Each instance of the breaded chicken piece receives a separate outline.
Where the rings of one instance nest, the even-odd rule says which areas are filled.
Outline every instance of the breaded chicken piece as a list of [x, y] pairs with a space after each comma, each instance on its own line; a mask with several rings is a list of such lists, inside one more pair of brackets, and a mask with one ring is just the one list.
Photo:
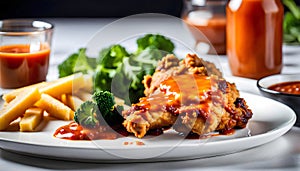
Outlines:
[[252, 112], [248, 107], [244, 99], [240, 98], [239, 92], [236, 88], [235, 84], [232, 84], [223, 79], [220, 71], [216, 68], [214, 64], [205, 61], [193, 54], [188, 54], [184, 60], [180, 61], [173, 55], [168, 55], [162, 59], [159, 63], [153, 76], [146, 76], [143, 82], [145, 86], [145, 93], [146, 97], [140, 99], [139, 103], [133, 104], [129, 110], [122, 112], [125, 118], [124, 125], [128, 132], [134, 133], [135, 136], [141, 138], [146, 135], [147, 131], [151, 129], [160, 128], [167, 126], [172, 126], [178, 132], [187, 134], [191, 132], [201, 135], [215, 131], [223, 131], [235, 128], [244, 128], [252, 116]]
[[[159, 87], [154, 93], [147, 97], [141, 98], [139, 103], [134, 104], [129, 111], [124, 112], [125, 121], [123, 124], [128, 132], [134, 133], [135, 136], [141, 138], [146, 134], [149, 129], [160, 128], [174, 125], [175, 130], [182, 125], [185, 125], [185, 132], [189, 133], [191, 131], [195, 132], [199, 134], [204, 134], [215, 130], [219, 124], [222, 116], [225, 111], [223, 107], [226, 102], [224, 98], [225, 91], [222, 92], [218, 87], [224, 81], [220, 81], [217, 77], [210, 77], [193, 74], [186, 74], [170, 77], [162, 82]], [[180, 128], [181, 132], [184, 130]]]
[[184, 60], [181, 61], [176, 57], [172, 54], [170, 54], [166, 56], [159, 62], [155, 72], [152, 76], [145, 76], [143, 82], [145, 89], [144, 93], [146, 97], [147, 96], [153, 93], [159, 86], [162, 81], [165, 80], [170, 77], [178, 75], [189, 74], [194, 74], [206, 76], [214, 75], [219, 77], [221, 78], [222, 77], [222, 73], [216, 68], [214, 64], [203, 60], [196, 55], [194, 54], [187, 54]]
[[136, 137], [141, 138], [145, 136], [148, 130], [153, 129], [165, 127], [169, 127], [173, 125], [177, 117], [168, 112], [160, 112], [162, 111], [157, 112], [153, 112], [138, 110], [139, 111], [135, 111], [129, 115], [126, 119], [123, 124], [127, 131], [134, 134]]

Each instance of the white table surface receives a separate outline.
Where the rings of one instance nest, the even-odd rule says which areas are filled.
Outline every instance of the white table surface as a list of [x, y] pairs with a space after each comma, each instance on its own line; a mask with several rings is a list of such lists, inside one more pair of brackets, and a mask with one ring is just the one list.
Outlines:
[[[171, 162], [140, 163], [122, 164], [113, 164], [85, 163], [55, 160], [31, 157], [5, 151], [0, 148], [0, 170], [14, 171], [57, 170], [146, 170], [216, 170], [300, 170], [300, 128], [293, 127], [288, 133], [276, 140], [264, 145], [244, 151], [232, 154], [210, 158]], [[55, 24], [55, 31], [53, 39], [52, 57], [50, 61], [51, 65], [48, 78], [50, 80], [57, 78], [57, 65], [62, 61], [70, 54], [77, 51], [79, 48], [84, 47], [94, 34], [102, 28], [116, 19], [75, 19], [46, 19]], [[286, 74], [293, 73], [300, 73], [300, 47], [289, 47], [283, 46], [284, 56], [284, 66], [282, 73]], [[226, 56], [217, 57], [226, 77], [231, 75]], [[242, 91], [247, 91], [252, 93], [259, 94], [255, 86], [256, 80], [249, 80], [247, 87], [241, 87]]]

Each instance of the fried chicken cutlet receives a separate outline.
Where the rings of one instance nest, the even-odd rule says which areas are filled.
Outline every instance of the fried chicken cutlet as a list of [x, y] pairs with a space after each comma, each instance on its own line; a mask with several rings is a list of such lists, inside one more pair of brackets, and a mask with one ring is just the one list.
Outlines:
[[188, 54], [185, 59], [181, 61], [173, 55], [168, 55], [160, 61], [153, 76], [145, 76], [144, 80], [145, 92], [146, 97], [141, 98], [139, 102], [135, 104], [128, 110], [122, 113], [125, 118], [124, 125], [128, 132], [132, 133], [137, 137], [141, 138], [146, 135], [147, 131], [153, 129], [172, 126], [176, 131], [186, 134], [190, 132], [196, 133], [200, 135], [215, 131], [223, 131], [235, 128], [244, 128], [252, 116], [252, 112], [248, 107], [244, 99], [239, 97], [239, 92], [234, 84], [227, 82], [222, 76], [221, 72], [211, 63], [203, 60], [194, 54]]

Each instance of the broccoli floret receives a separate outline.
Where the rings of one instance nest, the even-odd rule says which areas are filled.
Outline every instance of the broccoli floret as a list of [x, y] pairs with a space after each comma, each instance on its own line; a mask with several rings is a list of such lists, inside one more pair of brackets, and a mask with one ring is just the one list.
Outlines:
[[99, 110], [104, 118], [105, 117], [110, 113], [110, 112], [114, 110], [114, 107], [115, 103], [113, 94], [107, 91], [96, 91], [92, 96], [94, 101], [95, 101], [99, 108]]
[[139, 53], [148, 47], [156, 47], [157, 49], [171, 53], [173, 52], [175, 46], [174, 45], [171, 40], [161, 35], [157, 34], [156, 35], [152, 34], [148, 34], [143, 37], [138, 39], [137, 38], [137, 42], [138, 48], [137, 53]]
[[170, 40], [163, 36], [158, 34], [148, 34], [137, 40], [138, 47], [136, 52], [132, 54], [128, 53], [125, 48], [120, 45], [116, 44], [109, 47], [105, 49], [101, 50], [97, 59], [97, 67], [94, 74], [94, 90], [97, 91], [101, 90], [113, 92], [115, 96], [119, 97], [125, 100], [125, 103], [128, 104], [137, 102], [140, 97], [144, 96], [144, 86], [142, 82], [144, 75], [152, 75], [154, 71], [158, 61], [162, 59], [167, 53], [171, 53], [174, 49], [174, 44]]
[[138, 54], [139, 55], [133, 56], [134, 60], [144, 64], [151, 65], [152, 67], [156, 67], [157, 66], [157, 62], [163, 58], [163, 56], [167, 55], [167, 52], [159, 49], [153, 46], [149, 46]]
[[124, 110], [123, 106], [121, 106], [115, 105], [115, 102], [113, 94], [107, 91], [96, 91], [93, 95], [93, 101], [87, 101], [81, 104], [79, 108], [76, 111], [74, 117], [74, 121], [81, 125], [82, 126], [88, 128], [93, 128], [97, 126], [98, 125], [107, 124], [111, 126], [121, 125], [124, 120], [120, 113]]
[[101, 113], [101, 116], [100, 118], [96, 118], [100, 121], [102, 116], [104, 120], [110, 125], [121, 124], [123, 121], [124, 120], [120, 113], [123, 109], [121, 106], [116, 106], [115, 103], [114, 95], [111, 92], [107, 91], [97, 91], [92, 95], [93, 99], [97, 105], [100, 113]]
[[64, 61], [59, 65], [58, 66], [59, 73], [59, 77], [63, 77], [79, 72], [85, 73], [83, 74], [93, 73], [93, 72], [95, 65], [91, 65], [91, 64], [96, 63], [96, 58], [90, 58], [86, 56], [86, 50], [85, 48], [81, 48], [78, 53], [75, 53], [71, 55]]
[[129, 104], [138, 102], [139, 98], [144, 96], [144, 86], [142, 82], [145, 75], [152, 75], [154, 72], [158, 61], [162, 59], [165, 53], [154, 47], [148, 47], [137, 55], [133, 55], [129, 57], [124, 58], [122, 63], [117, 70], [114, 78], [112, 84], [110, 84], [111, 90], [116, 96], [121, 98], [125, 100], [125, 103], [129, 105]]
[[124, 58], [129, 55], [125, 48], [120, 45], [113, 45], [109, 47], [104, 49], [99, 53], [99, 57], [97, 59], [97, 63], [98, 63], [94, 73], [94, 90], [97, 91], [101, 91], [99, 90], [106, 91], [111, 91], [111, 83], [116, 73], [116, 69], [122, 64], [123, 58]]
[[102, 65], [103, 67], [111, 69], [114, 68], [116, 68], [121, 64], [124, 57], [129, 56], [129, 54], [126, 50], [125, 48], [120, 45], [116, 44], [117, 45], [113, 45], [100, 51], [98, 59], [98, 63]]
[[111, 83], [113, 78], [114, 78], [116, 71], [115, 69], [109, 69], [105, 68], [101, 65], [97, 66], [97, 67], [93, 76], [94, 84], [94, 91], [111, 91]]
[[83, 103], [82, 103], [79, 108], [75, 111], [74, 120], [76, 122], [82, 126], [84, 127], [91, 128], [95, 127], [99, 122], [99, 121], [97, 118], [99, 114], [98, 109], [98, 108], [97, 104], [91, 101], [87, 101]]

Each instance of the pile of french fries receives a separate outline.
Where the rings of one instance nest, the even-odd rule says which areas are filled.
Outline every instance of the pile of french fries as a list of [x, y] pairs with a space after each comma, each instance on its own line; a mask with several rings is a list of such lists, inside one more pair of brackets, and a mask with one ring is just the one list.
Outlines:
[[8, 93], [3, 95], [2, 97], [5, 102], [0, 111], [0, 131], [6, 130], [12, 122], [19, 120], [19, 131], [35, 131], [35, 129], [42, 121], [44, 116], [48, 115], [61, 120], [73, 120], [76, 109], [85, 101], [91, 99], [92, 83], [92, 78], [93, 77], [79, 73], [61, 78], [51, 82], [43, 82], [36, 84], [16, 89]]

